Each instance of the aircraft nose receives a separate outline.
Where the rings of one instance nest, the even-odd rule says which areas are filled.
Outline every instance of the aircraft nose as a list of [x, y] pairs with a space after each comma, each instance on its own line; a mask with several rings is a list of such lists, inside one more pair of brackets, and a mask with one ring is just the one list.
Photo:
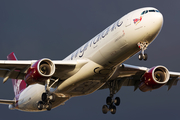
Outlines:
[[147, 26], [147, 30], [150, 37], [151, 35], [151, 40], [153, 40], [159, 33], [163, 25], [163, 15], [159, 12], [157, 13], [151, 14], [148, 18], [148, 20], [147, 20], [149, 24]]
[[163, 15], [161, 13], [157, 13], [154, 15], [154, 19], [153, 22], [154, 26], [158, 27], [156, 28], [160, 30], [162, 28], [163, 24]]

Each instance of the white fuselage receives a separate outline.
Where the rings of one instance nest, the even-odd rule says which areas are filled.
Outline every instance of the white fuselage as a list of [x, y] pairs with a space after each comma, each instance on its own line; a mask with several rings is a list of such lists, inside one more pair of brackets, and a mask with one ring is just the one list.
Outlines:
[[[96, 79], [91, 76], [94, 76], [100, 71], [114, 67], [117, 65], [122, 63], [126, 60], [140, 51], [140, 50], [137, 44], [140, 42], [145, 42], [149, 44], [154, 40], [160, 31], [162, 27], [163, 23], [163, 17], [161, 13], [154, 8], [150, 7], [145, 7], [147, 8], [142, 8], [131, 12], [124, 16], [108, 27], [89, 41], [82, 46], [67, 57], [63, 60], [68, 60], [87, 59], [90, 61], [82, 67], [77, 73], [70, 77], [57, 87], [58, 88], [53, 92], [60, 96], [64, 96], [63, 100], [57, 100], [53, 106], [53, 108], [63, 103], [71, 97], [89, 94], [95, 91], [105, 84], [106, 80], [98, 78], [100, 81], [90, 89], [81, 92], [81, 91], [76, 92], [76, 88], [81, 85], [87, 80]], [[41, 95], [45, 90], [43, 85], [34, 84], [36, 85], [31, 85], [24, 90], [20, 95], [18, 105], [18, 109], [28, 111], [38, 111], [37, 106], [37, 102], [41, 100]], [[142, 14], [143, 10], [145, 12]], [[146, 14], [146, 10], [148, 11]]]
[[[129, 55], [134, 55], [134, 53], [140, 51], [140, 50], [137, 46], [138, 41], [139, 42], [144, 42], [151, 43], [155, 38], [158, 34], [162, 26], [163, 22], [163, 17], [161, 13], [159, 12], [149, 12], [143, 15], [140, 14], [145, 10], [158, 10], [154, 8], [143, 8], [131, 12], [124, 16], [108, 27], [103, 31], [97, 35], [78, 49], [67, 57], [66, 56], [65, 60], [84, 59], [83, 58], [89, 59], [93, 61], [102, 65], [108, 64], [108, 62], [115, 62], [115, 64], [120, 63], [121, 63], [131, 56]], [[141, 21], [136, 21], [138, 22], [134, 23], [133, 19], [139, 19], [142, 18]]]

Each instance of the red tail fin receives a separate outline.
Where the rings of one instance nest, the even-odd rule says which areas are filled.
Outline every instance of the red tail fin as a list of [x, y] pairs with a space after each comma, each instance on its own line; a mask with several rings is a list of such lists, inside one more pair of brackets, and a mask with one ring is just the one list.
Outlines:
[[[12, 82], [14, 90], [15, 96], [19, 94], [22, 90], [26, 88], [26, 84], [24, 80], [22, 80], [12, 79]], [[10, 53], [7, 57], [8, 60], [17, 60], [16, 56], [15, 55], [13, 51], [12, 53]]]

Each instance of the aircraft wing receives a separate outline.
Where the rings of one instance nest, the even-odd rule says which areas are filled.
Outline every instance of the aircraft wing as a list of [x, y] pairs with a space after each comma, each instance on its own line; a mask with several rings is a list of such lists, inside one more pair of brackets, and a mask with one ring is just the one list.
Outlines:
[[[4, 83], [8, 78], [15, 79], [24, 79], [25, 76], [27, 71], [31, 65], [32, 65], [38, 60], [34, 60], [28, 61], [29, 60], [24, 61], [20, 60], [17, 61], [13, 60], [0, 60], [0, 77], [3, 77], [4, 79]], [[62, 78], [62, 79], [66, 77], [66, 73], [67, 74], [70, 72], [77, 72], [83, 65], [87, 63], [87, 61], [83, 60], [75, 60], [73, 61], [52, 61], [55, 66], [55, 72], [53, 76], [52, 77]]]
[[[134, 86], [134, 90], [135, 90], [139, 87], [140, 81], [143, 75], [149, 70], [150, 70], [150, 68], [137, 66], [125, 64], [123, 64], [118, 66], [117, 66], [114, 71], [110, 78], [109, 77], [109, 81], [116, 80], [116, 90], [119, 91], [122, 86]], [[177, 85], [178, 80], [180, 80], [179, 77], [180, 77], [180, 73], [178, 72], [173, 72], [169, 71], [169, 73], [170, 77], [168, 82], [166, 84], [168, 87], [168, 91], [173, 85]], [[108, 88], [108, 83], [109, 85], [108, 81], [102, 88], [99, 89], [104, 89]]]
[[0, 104], [15, 104], [17, 102], [14, 100], [6, 100], [0, 99]]

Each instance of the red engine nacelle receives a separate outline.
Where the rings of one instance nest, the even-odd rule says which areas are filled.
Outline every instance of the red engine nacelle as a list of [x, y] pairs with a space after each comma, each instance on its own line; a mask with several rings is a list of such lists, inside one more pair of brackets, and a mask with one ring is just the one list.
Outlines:
[[141, 82], [139, 86], [139, 89], [144, 92], [156, 89], [161, 87], [167, 83], [169, 79], [169, 76], [170, 78], [169, 72], [167, 68], [163, 66], [157, 66], [152, 68], [147, 72], [145, 73], [141, 79]]
[[50, 78], [55, 72], [55, 66], [51, 60], [46, 58], [39, 60], [31, 66], [28, 70], [24, 80], [25, 80], [26, 83], [30, 85], [33, 84], [37, 83], [41, 83]]

